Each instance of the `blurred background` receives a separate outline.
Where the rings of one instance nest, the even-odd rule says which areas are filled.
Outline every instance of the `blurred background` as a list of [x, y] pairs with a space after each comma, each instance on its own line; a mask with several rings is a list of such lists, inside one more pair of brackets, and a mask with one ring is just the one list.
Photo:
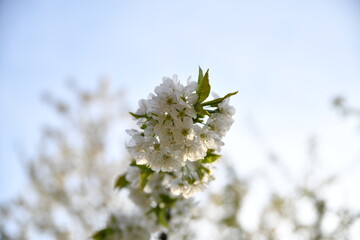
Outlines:
[[[236, 215], [237, 223], [232, 227], [256, 231], [261, 224], [261, 209], [276, 195], [280, 199], [299, 199], [308, 197], [317, 207], [317, 215], [310, 210], [301, 226], [308, 224], [312, 232], [301, 239], [323, 239], [341, 224], [344, 208], [355, 220], [360, 212], [360, 128], [360, 2], [356, 0], [250, 1], [159, 1], [91, 1], [1, 0], [0, 7], [0, 203], [8, 216], [12, 214], [7, 205], [26, 194], [19, 204], [31, 195], [29, 185], [36, 186], [34, 179], [45, 181], [56, 173], [35, 177], [49, 157], [43, 156], [61, 156], [57, 167], [66, 165], [60, 159], [91, 159], [95, 162], [110, 158], [108, 164], [124, 160], [125, 129], [132, 125], [126, 111], [135, 111], [139, 99], [146, 97], [162, 81], [162, 77], [177, 74], [184, 85], [189, 75], [196, 79], [199, 66], [210, 69], [210, 82], [214, 91], [220, 95], [239, 90], [239, 94], [231, 98], [231, 103], [237, 110], [233, 127], [224, 140], [223, 154], [227, 164], [233, 167], [237, 179], [246, 182], [248, 199], [244, 203], [241, 214]], [[323, 220], [321, 207], [323, 202], [341, 220]], [[360, 239], [360, 225], [354, 221], [347, 232], [350, 239]], [[17, 232], [16, 227], [20, 223], [7, 224], [9, 234]], [[214, 184], [214, 192], [224, 187]], [[84, 166], [83, 175], [92, 171]], [[44, 102], [56, 109], [55, 114]], [[289, 236], [286, 230], [278, 236]], [[68, 166], [76, 167], [75, 160]], [[57, 126], [56, 130], [45, 126]], [[94, 228], [89, 222], [88, 230]], [[70, 235], [61, 235], [64, 240]], [[53, 141], [50, 147], [46, 141]], [[315, 195], [303, 189], [312, 190]], [[94, 109], [91, 104], [99, 104]], [[326, 190], [319, 189], [326, 185]]]

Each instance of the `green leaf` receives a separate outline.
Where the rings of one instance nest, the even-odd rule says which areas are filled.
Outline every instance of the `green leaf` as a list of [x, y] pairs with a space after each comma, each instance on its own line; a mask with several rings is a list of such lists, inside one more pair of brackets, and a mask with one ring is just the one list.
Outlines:
[[171, 198], [169, 195], [165, 194], [160, 194], [161, 202], [165, 204], [166, 206], [171, 207], [172, 207], [177, 200], [177, 198]]
[[208, 115], [209, 117], [210, 113], [208, 110], [202, 109], [197, 113], [199, 114], [203, 117], [202, 118], [206, 115]]
[[202, 180], [205, 175], [205, 174], [209, 175], [210, 178], [215, 179], [209, 174], [211, 173], [210, 169], [209, 169], [206, 167], [202, 165], [201, 165], [195, 170], [198, 175], [198, 176], [201, 182]]
[[200, 85], [202, 81], [204, 76], [203, 77], [203, 72], [201, 68], [199, 66], [199, 72], [198, 81], [198, 85]]
[[210, 175], [211, 171], [207, 168], [203, 166], [201, 166], [202, 171], [203, 171], [209, 175]]
[[[192, 185], [193, 184], [198, 180], [196, 178], [192, 176], [188, 176], [186, 179], [187, 182]], [[201, 171], [198, 169], [196, 170], [199, 177], [200, 178], [202, 179], [203, 175]]]
[[130, 164], [130, 166], [136, 167], [138, 168], [143, 172], [154, 172], [151, 168], [146, 165], [141, 165], [136, 163], [136, 161], [132, 161]]
[[194, 106], [195, 110], [197, 114], [198, 116], [199, 114], [198, 119], [199, 117], [202, 118], [206, 115], [210, 115], [210, 114], [207, 110], [206, 111], [203, 107], [201, 103], [196, 103]]
[[145, 171], [147, 172], [142, 172], [140, 175], [140, 190], [143, 190], [148, 182], [150, 178], [153, 174], [153, 172]]
[[96, 232], [92, 235], [92, 238], [95, 240], [104, 240], [109, 239], [110, 235], [111, 236], [115, 233], [113, 229], [109, 227], [104, 229], [103, 229]]
[[205, 106], [211, 105], [210, 106], [214, 107], [216, 106], [227, 98], [228, 98], [238, 93], [238, 91], [234, 92], [228, 94], [221, 98], [219, 98], [206, 102], [205, 102], [200, 105]]
[[130, 115], [137, 119], [142, 118], [148, 118], [148, 116], [144, 115], [134, 114], [136, 113], [129, 112]]
[[143, 190], [151, 176], [152, 176], [154, 172], [151, 168], [146, 165], [143, 165], [137, 164], [135, 160], [130, 163], [130, 166], [137, 167], [140, 171], [140, 190]]
[[236, 227], [238, 226], [237, 217], [236, 219], [236, 214], [232, 214], [232, 215], [226, 218], [224, 218], [220, 221], [222, 222], [229, 227]]
[[202, 162], [200, 163], [212, 163], [214, 162], [221, 157], [221, 155], [215, 154], [211, 152], [208, 152], [206, 157], [200, 161]]
[[115, 183], [114, 187], [117, 188], [121, 189], [127, 186], [130, 182], [127, 181], [125, 175], [124, 173], [124, 175], [120, 175], [115, 182]]
[[162, 225], [163, 226], [167, 228], [169, 227], [168, 220], [167, 212], [167, 208], [163, 207], [161, 207], [158, 205], [155, 207], [153, 207], [148, 211], [145, 213], [148, 215], [152, 213], [154, 213], [156, 217], [157, 221], [157, 223]]
[[167, 209], [165, 208], [161, 208], [159, 207], [157, 212], [158, 222], [162, 225], [167, 228], [169, 227], [167, 219]]
[[[196, 169], [196, 172], [200, 180], [202, 180], [204, 176], [204, 174], [201, 168], [201, 165], [200, 167]], [[191, 184], [193, 183], [188, 182]]]
[[209, 82], [209, 73], [208, 75], [209, 70], [208, 69], [203, 77], [202, 75], [202, 71], [200, 67], [199, 74], [198, 88], [196, 92], [198, 96], [198, 102], [200, 103], [202, 102], [209, 96], [211, 88]]

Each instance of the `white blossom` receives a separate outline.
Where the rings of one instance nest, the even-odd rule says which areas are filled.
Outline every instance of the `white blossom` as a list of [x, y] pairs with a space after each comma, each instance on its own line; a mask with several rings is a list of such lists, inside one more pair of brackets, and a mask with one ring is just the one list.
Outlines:
[[[208, 116], [198, 115], [197, 110], [199, 106], [197, 92], [198, 84], [189, 78], [186, 86], [182, 85], [178, 80], [176, 74], [172, 78], [164, 77], [162, 83], [154, 89], [154, 94], [150, 94], [148, 99], [139, 101], [139, 108], [136, 112], [139, 126], [142, 130], [127, 130], [132, 139], [126, 145], [131, 157], [137, 164], [146, 166], [156, 173], [171, 173], [174, 178], [168, 187], [173, 194], [188, 197], [192, 196], [196, 192], [205, 188], [207, 184], [211, 179], [212, 171], [203, 171], [209, 167], [204, 167], [201, 161], [207, 157], [209, 152], [215, 153], [220, 151], [220, 149], [223, 144], [221, 140], [229, 129], [233, 121], [232, 116], [235, 112], [233, 107], [229, 106], [227, 99], [219, 101], [218, 105], [213, 111], [214, 105], [209, 109]], [[145, 190], [151, 191], [148, 185]]]
[[[186, 167], [182, 168], [180, 175], [172, 184], [171, 189], [170, 187], [171, 192], [175, 195], [181, 195], [186, 198], [188, 198], [192, 196], [196, 193], [204, 190], [212, 179], [213, 168], [209, 164], [205, 167], [201, 165], [197, 163], [189, 163]], [[209, 172], [207, 173], [205, 172], [205, 168]]]

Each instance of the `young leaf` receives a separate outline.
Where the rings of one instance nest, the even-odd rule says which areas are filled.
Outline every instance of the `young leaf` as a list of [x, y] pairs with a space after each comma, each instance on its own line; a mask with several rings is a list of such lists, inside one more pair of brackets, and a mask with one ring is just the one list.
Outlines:
[[162, 203], [163, 203], [167, 206], [172, 207], [177, 200], [178, 200], [177, 198], [173, 198], [166, 194], [160, 194], [160, 196]]
[[202, 167], [201, 166], [195, 170], [200, 180], [202, 180], [204, 176], [204, 172], [202, 171]]
[[147, 172], [142, 172], [140, 175], [140, 190], [143, 190], [148, 182], [153, 173], [154, 172], [145, 171]]
[[211, 174], [211, 170], [204, 166], [205, 165], [201, 165], [196, 169], [196, 173], [197, 173], [200, 180], [202, 183], [203, 178], [205, 175], [206, 173], [213, 181], [214, 179], [214, 178]]
[[129, 112], [130, 115], [137, 119], [142, 118], [148, 118], [148, 116], [144, 115], [134, 114], [136, 113]]
[[208, 152], [206, 157], [200, 161], [202, 162], [200, 163], [212, 163], [216, 161], [217, 159], [221, 157], [221, 155], [218, 155], [211, 152]]
[[114, 187], [117, 188], [121, 189], [127, 186], [130, 182], [127, 181], [125, 175], [124, 173], [124, 175], [120, 175], [115, 182], [115, 183]]
[[149, 172], [153, 173], [154, 172], [151, 168], [146, 165], [141, 165], [136, 163], [136, 161], [132, 161], [130, 164], [130, 166], [136, 167], [140, 169], [142, 172]]
[[198, 102], [200, 103], [202, 102], [209, 96], [211, 88], [209, 82], [209, 73], [208, 75], [209, 70], [207, 70], [205, 74], [202, 78], [200, 76], [202, 75], [202, 71], [200, 71], [199, 76], [198, 88], [196, 92], [198, 96]]
[[158, 222], [162, 225], [167, 228], [169, 227], [167, 219], [167, 212], [166, 208], [161, 208], [159, 207], [157, 212]]
[[198, 81], [198, 85], [200, 85], [201, 81], [202, 81], [204, 76], [203, 77], [203, 72], [201, 68], [199, 66], [199, 72]]
[[230, 97], [238, 93], [238, 91], [234, 92], [228, 94], [221, 98], [219, 98], [206, 102], [202, 103], [202, 106], [206, 106], [211, 105], [209, 106], [215, 107], [220, 103], [225, 100], [225, 99]]
[[194, 106], [196, 113], [200, 116], [198, 117], [202, 118], [206, 115], [210, 115], [210, 114], [207, 110], [206, 111], [203, 107], [201, 103], [196, 103]]
[[157, 219], [157, 223], [162, 225], [163, 226], [167, 228], [169, 227], [168, 223], [167, 208], [163, 207], [160, 207], [158, 204], [157, 206], [152, 208], [148, 211], [145, 213], [148, 215], [152, 213], [154, 213]]
[[107, 228], [100, 230], [96, 232], [92, 235], [92, 238], [95, 240], [104, 240], [108, 239], [114, 234], [114, 230], [112, 228], [108, 227]]

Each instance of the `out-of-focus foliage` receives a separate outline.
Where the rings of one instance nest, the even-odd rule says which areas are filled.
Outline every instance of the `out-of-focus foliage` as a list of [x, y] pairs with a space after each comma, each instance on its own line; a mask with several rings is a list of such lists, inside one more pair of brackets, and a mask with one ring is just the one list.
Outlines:
[[[284, 162], [273, 154], [269, 154], [269, 160], [277, 169], [279, 174], [283, 176], [283, 181], [291, 185], [291, 191], [285, 194], [274, 191], [271, 193], [264, 207], [260, 210], [256, 227], [251, 229], [247, 228], [241, 216], [244, 208], [244, 202], [247, 200], [252, 200], [249, 194], [249, 190], [253, 182], [261, 177], [257, 176], [245, 179], [239, 178], [230, 165], [226, 167], [227, 182], [223, 188], [219, 191], [210, 193], [209, 204], [218, 209], [219, 215], [211, 220], [221, 236], [219, 239], [240, 240], [257, 240], [267, 239], [271, 240], [294, 239], [328, 240], [351, 239], [349, 233], [354, 224], [359, 222], [360, 212], [354, 212], [352, 209], [345, 206], [334, 209], [330, 206], [329, 201], [323, 194], [337, 179], [343, 177], [340, 175], [328, 176], [319, 180], [318, 172], [321, 170], [317, 164], [317, 148], [316, 139], [312, 138], [309, 141], [309, 161], [307, 161], [309, 168], [308, 172], [304, 172], [301, 181], [289, 181]], [[336, 110], [345, 116], [351, 116], [360, 117], [360, 109], [351, 107], [345, 103], [345, 99], [341, 97], [334, 98], [333, 104]]]
[[[341, 96], [339, 96], [333, 99], [333, 105], [338, 112], [344, 116], [349, 117], [355, 116], [356, 117], [360, 119], [360, 108], [351, 106], [347, 103], [345, 98]], [[359, 122], [360, 124], [360, 121]]]
[[[249, 179], [241, 179], [234, 173], [233, 169], [228, 166], [227, 171], [228, 181], [224, 188], [217, 192], [210, 193], [209, 204], [219, 209], [220, 214], [216, 218], [211, 220], [222, 237], [218, 239], [238, 240], [256, 240], [267, 239], [271, 240], [294, 239], [329, 240], [349, 239], [349, 230], [360, 217], [360, 213], [355, 213], [345, 207], [334, 209], [328, 206], [328, 199], [323, 197], [323, 191], [327, 188], [331, 188], [331, 184], [336, 181], [336, 177], [331, 176], [316, 183], [316, 173], [304, 173], [303, 181], [294, 183], [291, 192], [284, 195], [275, 191], [272, 192], [265, 205], [261, 210], [258, 219], [258, 223], [255, 229], [250, 229], [245, 226], [244, 221], [239, 217], [242, 213], [244, 208], [244, 201], [253, 199], [248, 194], [253, 178]], [[330, 228], [328, 221], [332, 222]]]
[[118, 137], [120, 133], [115, 130], [124, 123], [123, 93], [113, 91], [106, 80], [102, 80], [95, 91], [83, 91], [73, 84], [69, 86], [75, 97], [75, 104], [57, 100], [49, 95], [45, 96], [45, 101], [55, 109], [60, 125], [59, 127], [46, 127], [43, 131], [39, 148], [34, 159], [24, 163], [29, 183], [20, 196], [12, 202], [1, 206], [0, 239], [37, 239], [42, 236], [46, 239], [87, 239], [95, 229], [103, 225], [106, 219], [109, 210], [116, 208], [119, 204], [119, 196], [113, 189], [114, 179], [119, 172], [122, 160], [113, 148], [121, 149], [123, 142], [119, 141]]

